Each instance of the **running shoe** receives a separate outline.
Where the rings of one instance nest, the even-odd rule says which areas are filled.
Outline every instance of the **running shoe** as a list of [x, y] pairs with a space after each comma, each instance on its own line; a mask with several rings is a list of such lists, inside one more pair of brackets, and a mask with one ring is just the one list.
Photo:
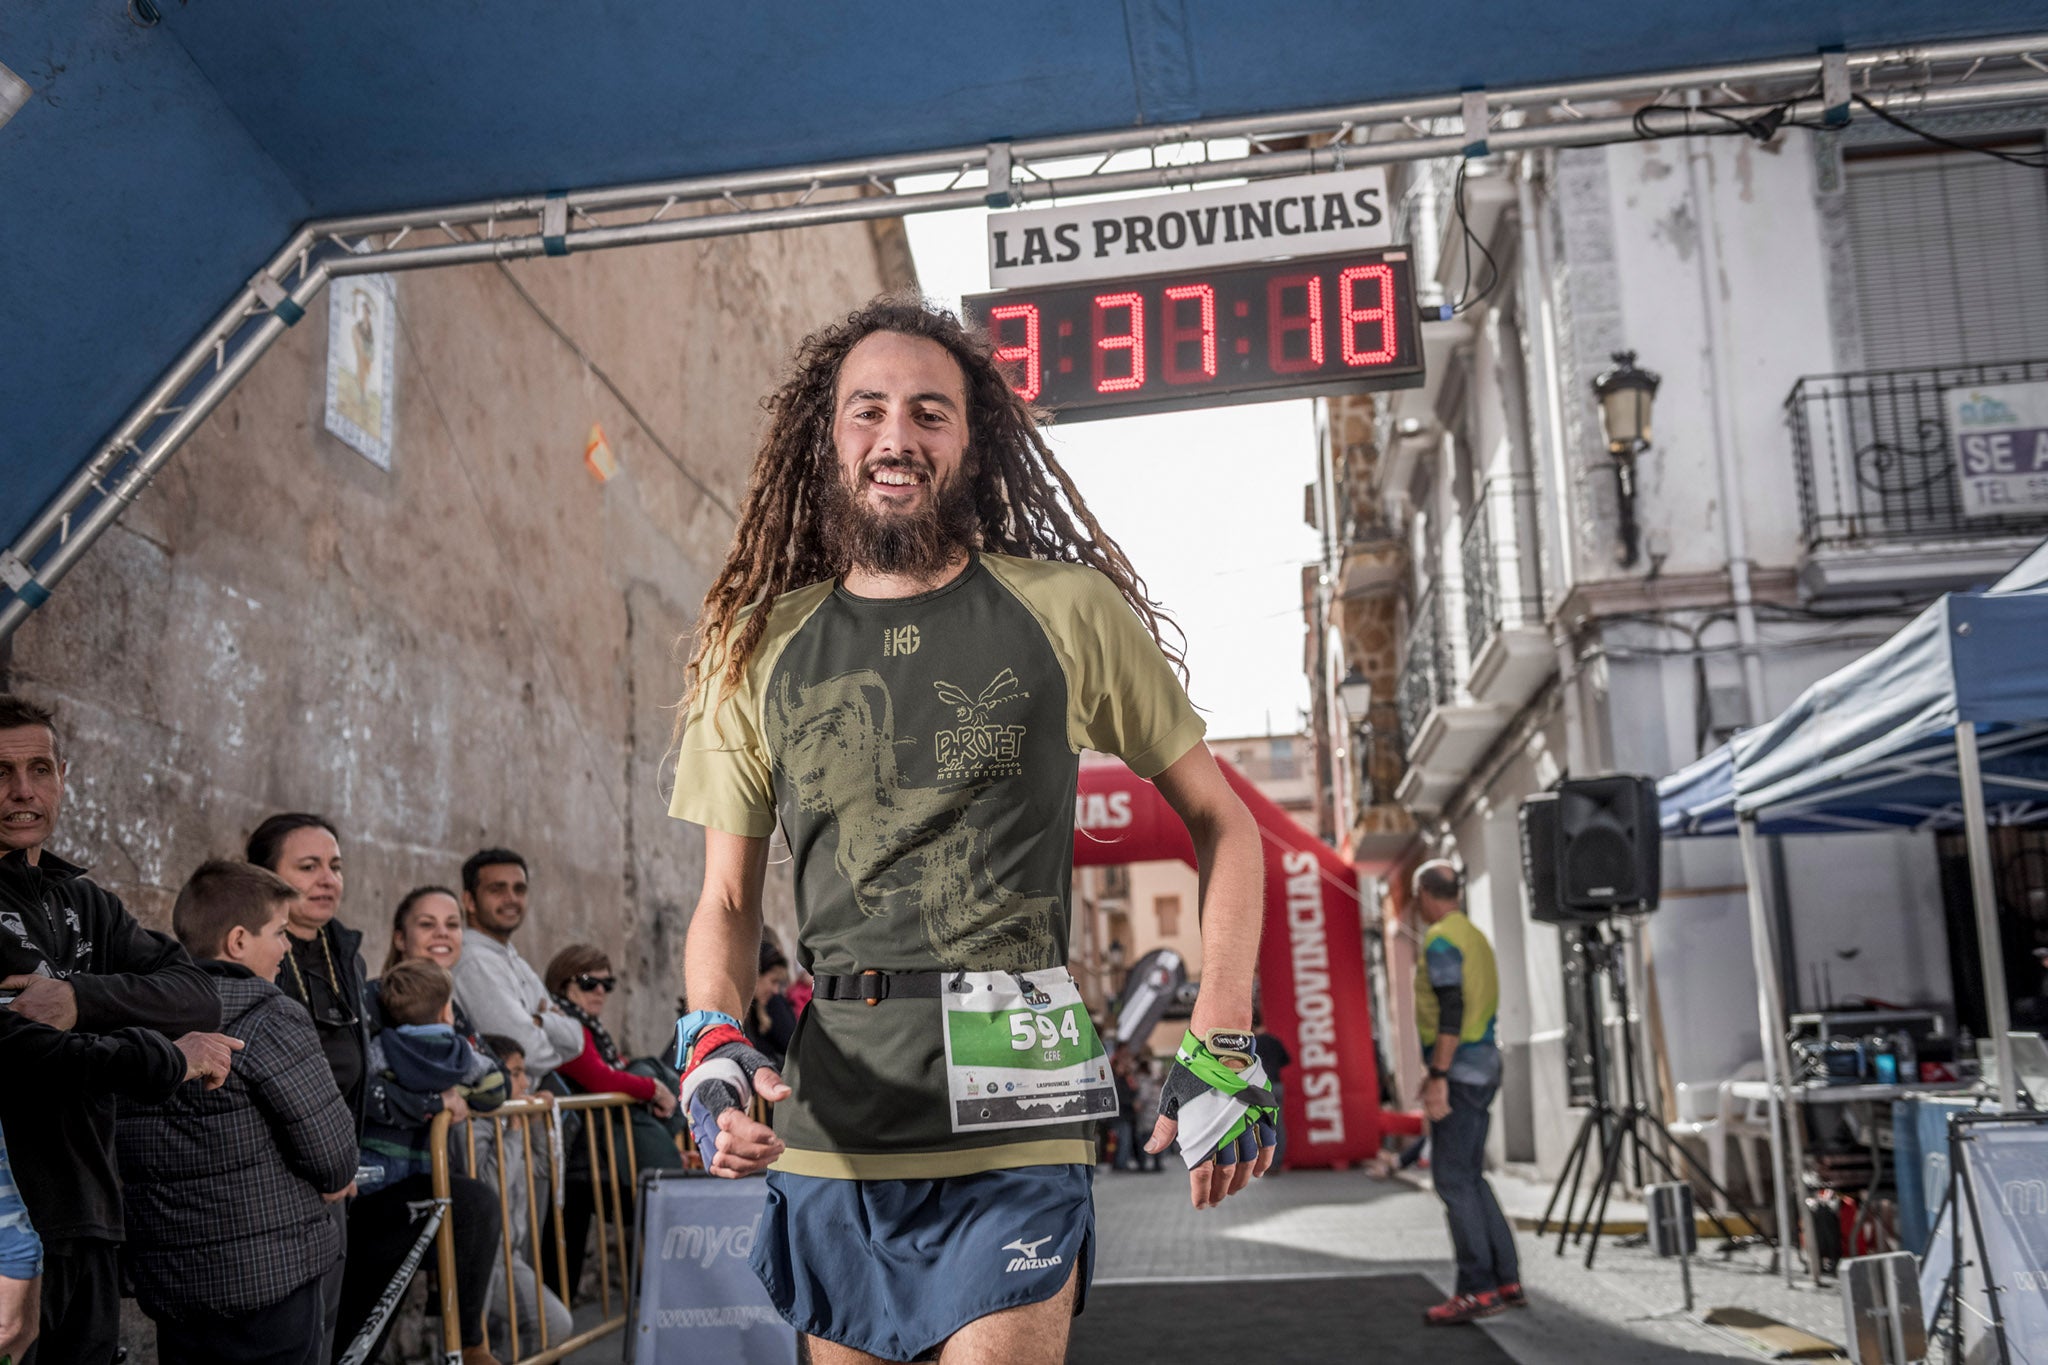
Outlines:
[[1430, 1325], [1459, 1325], [1500, 1314], [1507, 1309], [1500, 1296], [1496, 1291], [1482, 1291], [1477, 1293], [1457, 1295], [1424, 1311], [1425, 1322]]
[[1516, 1308], [1526, 1308], [1530, 1306], [1530, 1300], [1518, 1281], [1501, 1284], [1498, 1290], [1499, 1297], [1506, 1306]]

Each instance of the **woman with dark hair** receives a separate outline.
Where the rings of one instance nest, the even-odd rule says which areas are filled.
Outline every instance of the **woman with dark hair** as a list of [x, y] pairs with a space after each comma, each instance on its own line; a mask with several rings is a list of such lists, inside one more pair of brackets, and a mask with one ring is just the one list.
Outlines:
[[[605, 951], [590, 944], [572, 944], [553, 955], [541, 976], [555, 1004], [583, 1027], [584, 1045], [579, 1055], [557, 1068], [550, 1079], [572, 1093], [622, 1092], [644, 1103], [623, 1126], [613, 1119], [610, 1150], [617, 1153], [622, 1182], [625, 1178], [625, 1143], [630, 1142], [639, 1171], [682, 1168], [682, 1157], [667, 1122], [677, 1113], [675, 1083], [654, 1073], [667, 1069], [647, 1059], [627, 1062], [601, 1018], [618, 983]], [[580, 1283], [587, 1233], [596, 1208], [589, 1166], [589, 1144], [579, 1138], [568, 1142], [568, 1171], [564, 1179], [563, 1226], [568, 1254], [569, 1283], [573, 1291]], [[608, 1149], [602, 1131], [597, 1144], [600, 1153]]]
[[[369, 1037], [365, 989], [366, 971], [360, 953], [362, 936], [336, 919], [344, 885], [338, 834], [332, 822], [317, 814], [292, 812], [270, 815], [247, 837], [245, 860], [276, 873], [299, 893], [287, 910], [288, 951], [274, 983], [307, 1009], [340, 1093], [351, 1112], [359, 1142], [364, 1121]], [[322, 1279], [323, 1352], [332, 1359], [346, 1262], [336, 1264]], [[346, 1237], [348, 1200], [339, 1198], [330, 1206], [337, 1225]]]
[[340, 1092], [353, 1113], [359, 1134], [362, 1126], [368, 1034], [364, 1004], [366, 972], [360, 953], [362, 935], [335, 919], [345, 885], [336, 828], [325, 817], [308, 813], [279, 813], [268, 817], [248, 836], [245, 859], [278, 874], [300, 894], [287, 913], [290, 948], [275, 984], [310, 1013]]
[[[349, 1209], [351, 1251], [341, 1297], [343, 1322], [353, 1331], [370, 1316], [382, 1291], [410, 1247], [414, 1233], [408, 1206], [431, 1195], [430, 1176], [418, 1175], [358, 1197]], [[451, 1152], [467, 1150], [459, 1127], [451, 1127], [450, 1196], [465, 1360], [489, 1358], [481, 1345], [492, 1271], [499, 1258], [500, 1212], [496, 1188], [462, 1174], [468, 1163], [455, 1160]], [[461, 958], [463, 942], [462, 912], [453, 890], [428, 884], [406, 893], [394, 913], [383, 973], [406, 961], [428, 961], [451, 973]], [[368, 1077], [366, 1107], [369, 1118], [383, 1130], [414, 1131], [426, 1127], [445, 1109], [458, 1126], [472, 1114], [459, 1086], [437, 1092], [407, 1088], [390, 1070]], [[502, 1067], [456, 1001], [450, 999], [455, 1032], [496, 1065], [501, 1073], [497, 1082], [480, 1087], [503, 1096], [511, 1091]], [[367, 985], [365, 1015], [373, 1037], [386, 1027], [379, 982]]]

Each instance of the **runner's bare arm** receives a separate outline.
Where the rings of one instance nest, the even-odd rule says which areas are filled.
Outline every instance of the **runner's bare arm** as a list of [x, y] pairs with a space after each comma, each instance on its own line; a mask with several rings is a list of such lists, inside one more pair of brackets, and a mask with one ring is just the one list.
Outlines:
[[1206, 745], [1198, 744], [1154, 778], [1156, 786], [1189, 829], [1196, 855], [1200, 882], [1200, 916], [1203, 962], [1201, 991], [1190, 1024], [1198, 1037], [1216, 1028], [1250, 1030], [1253, 986], [1263, 913], [1263, 856], [1256, 821], [1226, 781]]
[[762, 930], [761, 906], [769, 839], [746, 837], [707, 827], [705, 832], [705, 870], [700, 897], [688, 929], [685, 950], [685, 992], [690, 1010], [712, 1009], [739, 1018], [752, 995], [757, 971]]
[[[1263, 915], [1263, 855], [1257, 823], [1227, 782], [1206, 745], [1197, 744], [1154, 779], [1155, 785], [1190, 830], [1199, 872], [1203, 968], [1201, 989], [1189, 1025], [1198, 1038], [1215, 1029], [1250, 1030], [1253, 986]], [[1271, 1165], [1272, 1148], [1266, 1148], [1255, 1163], [1207, 1163], [1190, 1171], [1192, 1204], [1207, 1208], [1243, 1188]], [[1161, 1119], [1151, 1145], [1162, 1149], [1177, 1127], [1173, 1120]]]
[[[757, 974], [762, 928], [761, 902], [769, 842], [765, 837], [745, 837], [706, 827], [705, 875], [699, 901], [690, 924], [685, 947], [685, 988], [689, 1008], [715, 1010], [740, 1019]], [[717, 1152], [705, 1154], [708, 1168], [716, 1175], [735, 1177], [761, 1172], [781, 1154], [782, 1145], [768, 1126], [752, 1119], [740, 1108], [718, 1114]], [[786, 1099], [790, 1093], [777, 1072], [765, 1068], [754, 1075], [755, 1091], [771, 1102]]]

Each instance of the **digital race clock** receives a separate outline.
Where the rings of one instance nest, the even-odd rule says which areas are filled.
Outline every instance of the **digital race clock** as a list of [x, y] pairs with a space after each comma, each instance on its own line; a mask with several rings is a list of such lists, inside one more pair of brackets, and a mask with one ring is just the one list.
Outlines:
[[1424, 373], [1411, 255], [1404, 247], [1211, 270], [1012, 290], [966, 297], [962, 303], [969, 320], [989, 330], [999, 365], [1021, 397], [1068, 420], [1137, 414], [1328, 393], [1418, 386]]

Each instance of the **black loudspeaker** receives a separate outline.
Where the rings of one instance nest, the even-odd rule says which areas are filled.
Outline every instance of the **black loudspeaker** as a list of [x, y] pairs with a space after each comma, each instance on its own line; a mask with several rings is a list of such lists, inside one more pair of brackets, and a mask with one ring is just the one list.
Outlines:
[[1643, 913], [1656, 909], [1661, 887], [1661, 838], [1656, 780], [1634, 774], [1564, 781], [1557, 790], [1556, 877], [1560, 904], [1580, 917], [1622, 912]]
[[1554, 792], [1543, 792], [1525, 798], [1520, 809], [1521, 852], [1523, 876], [1530, 898], [1530, 915], [1534, 920], [1547, 923], [1578, 923], [1593, 917], [1574, 915], [1567, 911], [1560, 898], [1557, 874], [1558, 795]]
[[1523, 877], [1529, 891], [1531, 917], [1540, 922], [1569, 925], [1598, 922], [1615, 913], [1645, 913], [1657, 907], [1661, 880], [1660, 835], [1655, 780], [1631, 775], [1566, 781], [1557, 790], [1526, 797], [1519, 812]]

